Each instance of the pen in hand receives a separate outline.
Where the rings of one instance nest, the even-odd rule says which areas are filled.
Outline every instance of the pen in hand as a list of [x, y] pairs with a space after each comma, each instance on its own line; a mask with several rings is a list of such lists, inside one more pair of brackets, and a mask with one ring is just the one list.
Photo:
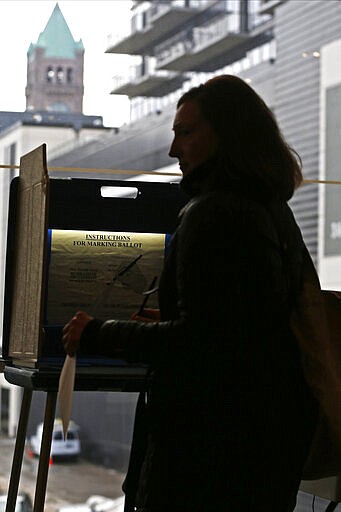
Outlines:
[[145, 307], [150, 296], [155, 290], [155, 285], [157, 280], [157, 276], [154, 276], [154, 277], [151, 282], [147, 291], [143, 293], [144, 297], [141, 305], [137, 313], [138, 316], [141, 316]]

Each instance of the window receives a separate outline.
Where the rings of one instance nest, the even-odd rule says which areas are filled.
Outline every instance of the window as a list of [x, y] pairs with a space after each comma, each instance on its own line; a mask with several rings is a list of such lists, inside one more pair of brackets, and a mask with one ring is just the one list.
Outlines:
[[57, 70], [57, 81], [58, 83], [62, 83], [64, 80], [64, 72], [62, 67], [58, 67]]
[[68, 105], [62, 102], [56, 102], [47, 107], [48, 112], [49, 111], [56, 112], [68, 112], [69, 110], [69, 109]]
[[72, 83], [73, 81], [73, 69], [69, 67], [68, 69], [67, 67], [67, 83]]
[[54, 76], [55, 74], [53, 69], [52, 66], [48, 66], [46, 72], [46, 81], [49, 82], [53, 82], [54, 80]]

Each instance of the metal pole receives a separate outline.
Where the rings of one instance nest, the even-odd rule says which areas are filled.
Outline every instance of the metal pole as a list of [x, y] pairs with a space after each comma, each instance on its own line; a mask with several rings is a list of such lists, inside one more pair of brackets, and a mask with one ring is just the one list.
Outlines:
[[39, 462], [36, 485], [34, 504], [33, 512], [44, 512], [44, 507], [46, 490], [50, 457], [51, 445], [57, 397], [57, 391], [47, 392], [46, 404], [42, 439], [41, 444]]
[[6, 506], [6, 512], [14, 512], [15, 508], [18, 491], [21, 470], [26, 437], [27, 426], [32, 396], [32, 390], [24, 388], [23, 396], [20, 415], [18, 425], [18, 427], [11, 471], [10, 481], [8, 490], [8, 494]]

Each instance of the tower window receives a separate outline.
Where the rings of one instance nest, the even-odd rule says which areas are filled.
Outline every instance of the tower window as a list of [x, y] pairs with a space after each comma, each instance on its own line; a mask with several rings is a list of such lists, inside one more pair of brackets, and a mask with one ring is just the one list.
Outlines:
[[69, 112], [70, 110], [67, 104], [66, 104], [62, 102], [56, 102], [51, 105], [47, 107], [47, 110], [51, 112]]
[[57, 70], [57, 81], [58, 83], [62, 83], [64, 80], [64, 72], [62, 67], [58, 67]]
[[52, 67], [53, 66], [48, 66], [46, 72], [46, 81], [49, 82], [53, 82], [55, 73]]
[[67, 68], [67, 83], [72, 83], [73, 79], [73, 69], [71, 68]]

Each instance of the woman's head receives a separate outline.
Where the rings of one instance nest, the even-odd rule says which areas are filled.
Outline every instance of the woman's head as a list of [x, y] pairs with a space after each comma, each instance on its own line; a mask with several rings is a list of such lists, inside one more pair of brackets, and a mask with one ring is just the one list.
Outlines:
[[[177, 105], [177, 112], [174, 123], [174, 138], [169, 155], [179, 158], [180, 164], [184, 164], [183, 172], [189, 172], [212, 156], [216, 156], [228, 178], [239, 186], [248, 185], [261, 187], [267, 195], [275, 195], [288, 200], [302, 180], [300, 161], [296, 154], [285, 141], [280, 131], [274, 115], [257, 93], [240, 78], [229, 75], [223, 75], [210, 80], [203, 85], [191, 89], [182, 96]], [[176, 127], [190, 125], [192, 140], [188, 137], [192, 150], [187, 149], [186, 136], [181, 143]], [[193, 133], [197, 134], [193, 141]]]
[[196, 168], [211, 157], [215, 155], [218, 149], [218, 137], [211, 122], [205, 118], [198, 102], [193, 100], [183, 102], [178, 106], [173, 125], [174, 137], [169, 153], [170, 155], [178, 158], [180, 168], [184, 176], [188, 175], [195, 168]]

